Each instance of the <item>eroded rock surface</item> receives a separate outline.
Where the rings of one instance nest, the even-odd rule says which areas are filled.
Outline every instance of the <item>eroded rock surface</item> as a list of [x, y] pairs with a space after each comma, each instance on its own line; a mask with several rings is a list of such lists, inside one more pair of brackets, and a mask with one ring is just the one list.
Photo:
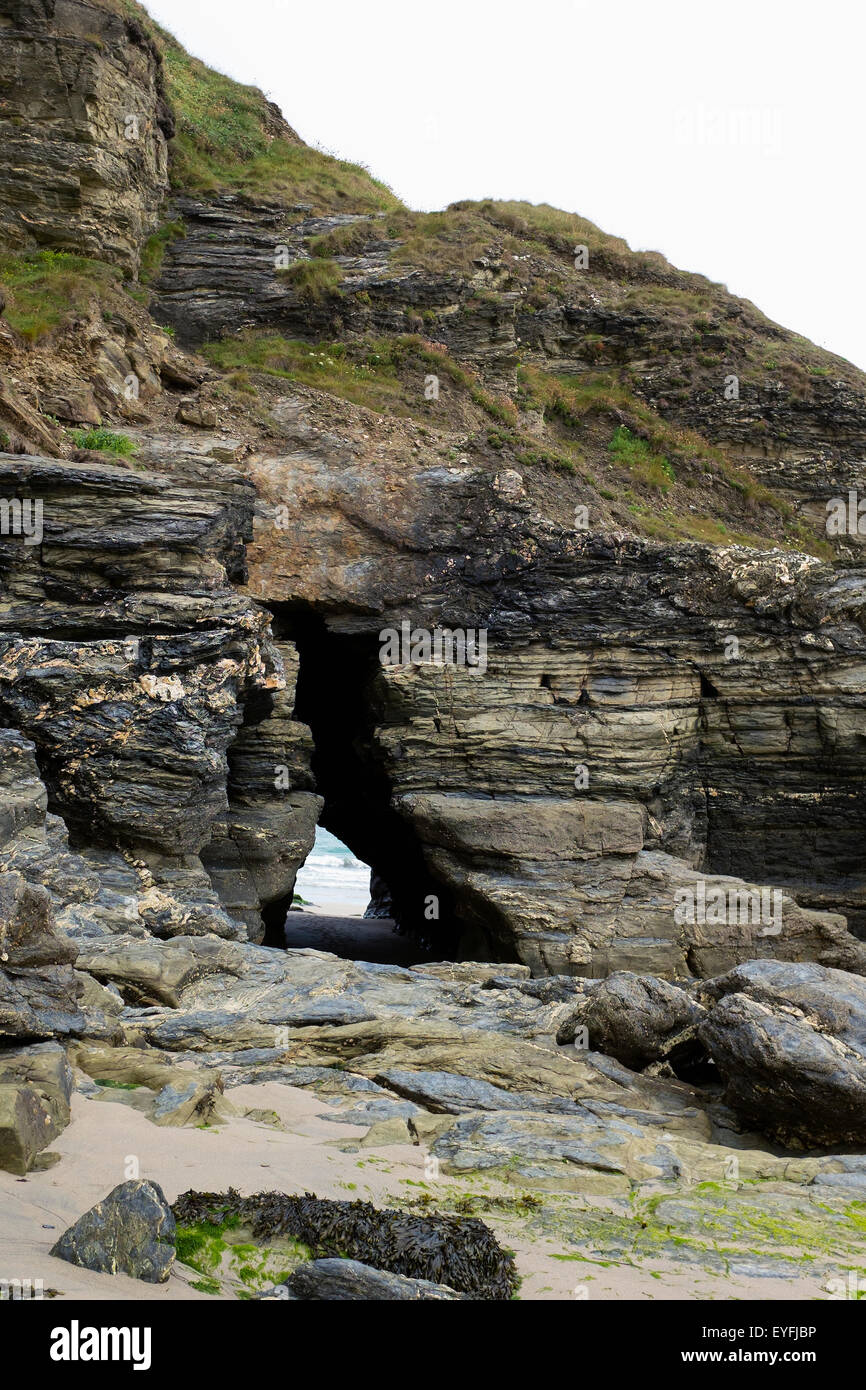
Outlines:
[[[229, 189], [193, 110], [170, 111], [171, 63], [192, 63], [143, 13], [102, 0], [1, 0], [0, 249], [9, 283], [0, 300], [0, 1169], [31, 1174], [76, 1105], [126, 1106], [111, 1117], [181, 1129], [261, 1125], [276, 1144], [287, 1124], [243, 1087], [290, 1087], [329, 1121], [325, 1153], [419, 1150], [443, 1203], [473, 1180], [545, 1196], [522, 1204], [523, 1235], [598, 1262], [666, 1259], [728, 1278], [793, 1278], [810, 1260], [828, 1277], [863, 1244], [854, 1208], [864, 1192], [866, 905], [861, 838], [866, 815], [866, 583], [858, 535], [827, 538], [825, 499], [861, 484], [866, 430], [865, 378], [715, 286], [583, 224], [591, 268], [574, 274], [572, 222], [552, 231], [504, 204], [462, 204], [426, 224], [365, 175], [321, 160], [251, 88], [239, 96], [252, 151], [228, 148]], [[372, 867], [377, 899], [432, 960], [412, 969], [273, 948], [320, 819]], [[174, 1222], [156, 1183], [124, 1183], [62, 1236], [53, 1252], [91, 1269], [161, 1282], [172, 1268]], [[291, 1276], [292, 1298], [456, 1297], [450, 1290], [328, 1259]], [[484, 668], [420, 658], [383, 666], [382, 632], [404, 627], [484, 633]], [[69, 306], [51, 301], [51, 249], [88, 257]], [[655, 479], [614, 460], [622, 428], [657, 459]], [[741, 400], [723, 399], [724, 372], [778, 354], [783, 367], [745, 370]], [[40, 314], [22, 312], [21, 267], [45, 278]], [[206, 68], [184, 70], [202, 108], [213, 106]], [[13, 503], [39, 522], [22, 535]]]
[[862, 1144], [866, 1130], [866, 986], [862, 978], [812, 965], [763, 961], [746, 964], [705, 985], [704, 994], [715, 1001], [699, 1027], [699, 1035], [725, 1078], [727, 1101], [745, 1121], [782, 1141], [810, 1147], [823, 1144]]
[[5, 161], [0, 180], [0, 230], [13, 245], [73, 249], [87, 256], [111, 259], [129, 269], [137, 269], [142, 242], [157, 224], [159, 208], [168, 186], [168, 140], [176, 129], [164, 88], [161, 56], [143, 26], [132, 15], [124, 16], [98, 4], [61, 0], [48, 5], [37, 0], [5, 0], [0, 22], [5, 57], [0, 131]]

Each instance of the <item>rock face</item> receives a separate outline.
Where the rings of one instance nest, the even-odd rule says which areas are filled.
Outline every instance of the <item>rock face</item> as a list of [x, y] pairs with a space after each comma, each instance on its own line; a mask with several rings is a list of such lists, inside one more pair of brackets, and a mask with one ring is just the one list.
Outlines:
[[78, 1008], [79, 987], [73, 968], [77, 953], [76, 945], [56, 930], [51, 898], [46, 888], [30, 884], [19, 872], [0, 873], [0, 1034], [15, 1037], [66, 1035], [84, 1025], [83, 1017]]
[[4, 155], [0, 184], [0, 232], [12, 246], [72, 250], [95, 259], [107, 259], [133, 272], [138, 266], [142, 242], [157, 224], [159, 207], [168, 185], [167, 139], [174, 133], [174, 122], [165, 97], [161, 56], [137, 19], [82, 0], [3, 0], [0, 16], [4, 63], [0, 84], [0, 134]]
[[829, 1144], [862, 1145], [866, 1129], [866, 984], [862, 979], [814, 965], [763, 961], [746, 964], [703, 986], [706, 997], [716, 1001], [699, 1027], [699, 1035], [727, 1082], [726, 1099], [745, 1122], [782, 1142], [810, 1147]]
[[64, 1232], [50, 1252], [53, 1256], [101, 1273], [114, 1274], [120, 1272], [149, 1283], [163, 1283], [168, 1279], [175, 1256], [175, 1219], [158, 1184], [142, 1179], [121, 1184]]
[[[866, 809], [866, 586], [855, 536], [829, 542], [814, 514], [821, 497], [857, 483], [866, 435], [864, 379], [848, 364], [801, 343], [725, 291], [582, 223], [591, 251], [588, 272], [574, 270], [570, 222], [553, 231], [498, 203], [456, 206], [432, 230], [367, 179], [329, 195], [317, 157], [250, 88], [235, 94], [256, 148], [223, 150], [232, 176], [223, 181], [215, 157], [173, 64], [192, 62], [142, 14], [78, 0], [2, 0], [0, 22], [7, 52], [0, 232], [7, 248], [69, 247], [134, 275], [147, 237], [153, 313], [217, 363], [242, 363], [226, 377], [172, 345], [140, 303], [113, 284], [37, 344], [0, 326], [0, 353], [15, 380], [0, 384], [1, 444], [42, 452], [0, 455], [0, 496], [41, 506], [41, 540], [5, 534], [1, 555], [0, 724], [26, 742], [0, 791], [8, 807], [9, 867], [48, 891], [59, 927], [80, 941], [112, 932], [275, 941], [319, 818], [371, 866], [390, 911], [438, 955], [525, 963], [535, 975], [712, 977], [757, 957], [863, 972], [866, 902], [859, 850]], [[380, 632], [403, 625], [484, 633], [485, 669], [421, 659], [382, 667]], [[138, 453], [127, 467], [73, 447], [61, 422], [123, 421]], [[611, 473], [612, 434], [623, 427], [672, 457], [651, 494], [629, 470]], [[748, 361], [773, 342], [781, 380], [748, 378], [731, 410], [719, 389], [731, 356]], [[696, 542], [692, 512], [710, 533], [743, 535], [753, 546]], [[279, 176], [256, 187], [247, 165], [267, 151]], [[664, 503], [660, 541], [635, 532]], [[197, 98], [214, 100], [205, 68], [190, 67]], [[789, 548], [819, 538], [824, 561]], [[292, 186], [296, 164], [317, 176]]]
[[286, 643], [274, 646], [286, 685], [261, 702], [250, 701], [250, 712], [228, 751], [227, 812], [212, 823], [210, 840], [202, 852], [202, 861], [230, 915], [246, 922], [251, 940], [260, 937], [261, 908], [268, 904], [277, 915], [285, 913], [290, 905], [297, 871], [311, 849], [323, 798], [314, 794], [311, 768], [312, 738], [308, 727], [294, 719], [298, 658], [294, 647]]
[[[266, 500], [250, 553], [251, 590], [281, 608], [306, 593], [330, 613], [325, 633], [284, 622], [302, 652], [298, 711], [314, 728], [319, 782], [333, 826], [391, 886], [397, 913], [419, 920], [425, 897], [434, 892], [465, 953], [526, 961], [534, 972], [596, 975], [623, 968], [672, 977], [714, 974], [763, 954], [862, 971], [863, 950], [844, 928], [863, 920], [858, 837], [864, 811], [859, 775], [864, 714], [863, 576], [801, 558], [570, 535], [496, 496], [497, 475], [470, 467], [401, 469], [405, 513], [384, 502], [395, 485], [397, 457], [343, 454], [339, 496], [319, 481], [333, 446], [310, 423], [295, 434], [300, 459], [289, 506], [304, 516], [304, 541], [291, 549], [291, 582], [284, 577], [281, 536], [266, 513], [287, 490], [294, 455], [256, 465], [254, 475]], [[414, 628], [482, 628], [489, 639], [486, 672], [434, 663], [380, 667], [380, 631], [406, 621]], [[779, 931], [759, 913], [677, 914], [682, 895], [719, 890], [728, 896], [762, 890], [781, 894]], [[358, 685], [360, 705], [349, 728], [340, 723], [333, 682], [340, 669]], [[361, 573], [371, 617], [345, 612], [347, 584]], [[420, 848], [424, 869], [400, 873], [400, 833]], [[463, 558], [455, 564], [442, 515], [459, 515]], [[320, 544], [331, 561], [325, 574], [314, 555]], [[388, 534], [375, 523], [388, 506]]]
[[[249, 524], [250, 493], [237, 474], [214, 458], [195, 456], [185, 482], [104, 464], [79, 465], [36, 459], [0, 461], [4, 487], [26, 491], [44, 510], [44, 544], [3, 555], [7, 600], [0, 643], [0, 715], [34, 742], [10, 732], [2, 734], [9, 863], [46, 884], [59, 908], [113, 896], [112, 921], [139, 922], [160, 936], [202, 933], [262, 937], [261, 906], [288, 895], [312, 841], [318, 801], [309, 790], [309, 734], [290, 719], [294, 652], [284, 648], [289, 667], [288, 694], [283, 659], [269, 639], [266, 618], [233, 591], [229, 579], [243, 577], [243, 537]], [[60, 847], [65, 824], [87, 842], [116, 852], [85, 864]], [[212, 880], [198, 856], [206, 846]]]

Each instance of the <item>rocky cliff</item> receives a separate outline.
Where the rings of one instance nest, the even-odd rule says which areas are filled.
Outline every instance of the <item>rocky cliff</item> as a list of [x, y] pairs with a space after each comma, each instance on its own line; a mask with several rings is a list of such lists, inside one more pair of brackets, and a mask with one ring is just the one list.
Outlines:
[[[534, 1141], [531, 1129], [486, 1130], [479, 1118], [515, 1086], [548, 1121], [579, 1085], [612, 1106], [631, 1082], [560, 1055], [588, 1018], [593, 1046], [638, 1069], [681, 1061], [679, 1082], [641, 1081], [639, 1126], [688, 1111], [691, 1141], [721, 1142], [682, 1079], [710, 1062], [741, 1077], [731, 1103], [757, 1127], [769, 1062], [759, 1036], [780, 1009], [816, 1048], [847, 1048], [843, 1106], [830, 1080], [812, 1130], [781, 1105], [764, 1128], [781, 1140], [855, 1143], [863, 1119], [862, 1058], [854, 1026], [813, 1006], [826, 978], [849, 980], [852, 1019], [866, 967], [866, 890], [860, 845], [866, 814], [866, 581], [857, 526], [828, 534], [827, 503], [864, 483], [866, 377], [712, 284], [555, 209], [485, 201], [414, 215], [365, 171], [307, 148], [266, 99], [194, 61], [131, 0], [0, 0], [5, 65], [0, 80], [0, 496], [3, 525], [0, 560], [0, 1032], [13, 1039], [79, 1038], [184, 1052], [269, 1050], [278, 1025], [310, 1068], [346, 1062], [396, 1095], [469, 1118], [437, 1143], [444, 1162]], [[423, 938], [445, 974], [384, 981], [357, 967], [253, 949], [276, 941], [319, 820], [375, 872], [401, 927]], [[438, 659], [435, 650], [382, 664], [384, 634], [483, 633], [484, 662]], [[448, 1053], [469, 1010], [474, 1021], [459, 1075], [473, 1093], [442, 1100]], [[649, 1004], [628, 985], [628, 1010], [594, 986], [610, 975], [653, 978]], [[760, 904], [745, 916], [694, 910], [714, 897]], [[512, 1060], [495, 1065], [487, 1032], [518, 1038]], [[432, 1022], [414, 1041], [394, 1021], [418, 1011]], [[618, 1172], [647, 1176], [638, 1150]]]
[[[361, 171], [310, 151], [262, 98], [203, 69], [130, 4], [6, 5], [3, 24], [13, 55], [0, 110], [10, 136], [0, 203], [7, 244], [6, 420], [19, 454], [2, 465], [5, 492], [42, 505], [42, 544], [6, 541], [3, 719], [32, 741], [51, 807], [85, 848], [126, 849], [180, 882], [260, 937], [262, 907], [285, 905], [317, 811], [309, 760], [313, 751], [325, 819], [387, 883], [404, 924], [419, 929], [429, 896], [438, 898], [441, 950], [526, 961], [534, 971], [601, 975], [619, 967], [699, 975], [760, 953], [851, 966], [863, 911], [858, 849], [863, 812], [863, 581], [856, 534], [827, 537], [823, 500], [858, 483], [866, 432], [863, 378], [715, 286], [555, 210], [486, 202], [415, 216]], [[780, 937], [707, 942], [673, 922], [672, 895], [696, 873], [779, 888], [795, 906]], [[486, 632], [487, 671], [431, 663], [381, 667], [379, 631], [404, 624]], [[124, 423], [133, 453], [107, 464], [62, 426]], [[71, 191], [62, 200], [49, 170], [59, 160]], [[228, 91], [236, 106], [228, 119], [207, 109]]]

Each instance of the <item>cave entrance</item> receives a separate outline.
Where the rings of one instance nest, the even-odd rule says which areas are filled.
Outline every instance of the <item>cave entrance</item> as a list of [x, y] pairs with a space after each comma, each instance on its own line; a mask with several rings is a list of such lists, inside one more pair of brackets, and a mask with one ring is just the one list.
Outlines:
[[[312, 768], [318, 793], [324, 798], [315, 847], [298, 876], [295, 893], [310, 900], [303, 887], [317, 879], [323, 889], [326, 868], [339, 873], [336, 863], [325, 864], [325, 856], [347, 854], [367, 875], [367, 897], [382, 916], [363, 917], [364, 909], [339, 916], [297, 902], [286, 915], [287, 944], [328, 950], [345, 957], [403, 964], [456, 959], [459, 932], [448, 889], [430, 873], [414, 828], [391, 808], [391, 788], [374, 737], [375, 725], [387, 721], [387, 712], [378, 707], [374, 684], [380, 668], [378, 635], [369, 633], [332, 633], [320, 615], [289, 605], [272, 604], [274, 628], [279, 638], [293, 642], [300, 656], [294, 717], [311, 728], [314, 745]], [[327, 897], [320, 892], [322, 906], [327, 906]]]
[[286, 948], [310, 948], [328, 951], [341, 957], [379, 964], [411, 965], [429, 957], [429, 952], [418, 939], [398, 930], [386, 886], [367, 864], [356, 858], [351, 849], [320, 824], [317, 828], [315, 844], [297, 877], [293, 904], [286, 917], [282, 934]]

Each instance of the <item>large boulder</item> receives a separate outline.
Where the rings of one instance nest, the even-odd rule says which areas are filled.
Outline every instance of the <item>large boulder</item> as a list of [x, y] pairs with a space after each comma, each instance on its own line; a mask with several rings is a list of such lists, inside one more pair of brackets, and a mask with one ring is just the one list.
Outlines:
[[63, 1233], [50, 1252], [53, 1256], [94, 1271], [112, 1274], [120, 1272], [149, 1283], [162, 1283], [168, 1279], [175, 1257], [175, 1219], [159, 1185], [147, 1180], [135, 1180], [120, 1184]]
[[726, 1081], [726, 1101], [746, 1124], [781, 1142], [806, 1147], [834, 1144], [862, 1144], [866, 1130], [866, 979], [813, 964], [763, 960], [742, 965], [704, 986], [703, 994], [711, 1006], [697, 1032]]
[[653, 977], [622, 971], [613, 974], [595, 988], [579, 1012], [579, 1019], [587, 1029], [590, 1047], [615, 1057], [624, 1064], [636, 1070], [670, 1055], [678, 1048], [687, 1046], [686, 1040], [702, 1016], [702, 1010], [684, 989]]

